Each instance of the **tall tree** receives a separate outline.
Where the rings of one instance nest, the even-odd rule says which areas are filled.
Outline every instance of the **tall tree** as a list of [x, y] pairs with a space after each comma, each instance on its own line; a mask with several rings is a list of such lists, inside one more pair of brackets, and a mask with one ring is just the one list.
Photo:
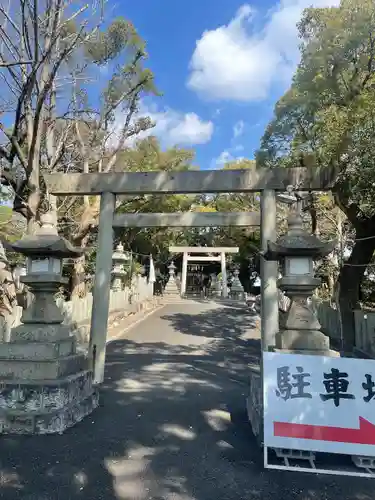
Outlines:
[[[98, 31], [84, 47], [90, 62], [88, 69], [99, 66], [113, 67], [113, 72], [101, 92], [98, 107], [88, 110], [89, 88], [86, 78], [79, 80], [75, 71], [72, 75], [72, 96], [74, 123], [71, 139], [75, 153], [73, 159], [69, 151], [67, 163], [75, 170], [86, 173], [105, 173], [115, 169], [122, 171], [128, 170], [127, 166], [120, 161], [122, 151], [128, 146], [128, 141], [154, 125], [149, 118], [138, 116], [140, 98], [147, 94], [157, 94], [152, 72], [144, 67], [144, 62], [147, 56], [144, 42], [138, 35], [133, 25], [123, 18], [116, 18], [104, 33]], [[75, 245], [86, 248], [97, 228], [99, 212], [99, 198], [86, 196], [81, 199], [75, 197], [59, 201], [59, 213], [63, 220], [65, 231]], [[85, 290], [82, 278], [84, 274], [85, 257], [83, 256], [75, 262], [72, 279], [72, 295], [81, 295]]]
[[[0, 152], [3, 162], [1, 181], [11, 187], [15, 193], [14, 209], [26, 217], [31, 231], [46, 193], [42, 182], [41, 168], [54, 169], [61, 159], [65, 147], [66, 135], [69, 125], [62, 130], [58, 141], [54, 131], [51, 110], [54, 106], [58, 74], [77, 46], [86, 43], [95, 30], [87, 30], [88, 22], [83, 17], [89, 7], [58, 0], [45, 0], [41, 2], [34, 0], [13, 0], [0, 6], [1, 25], [0, 36], [0, 74], [2, 93], [2, 117], [1, 130], [3, 134], [3, 143]], [[80, 25], [79, 29], [71, 28]]]
[[[128, 139], [151, 126], [150, 120], [136, 117], [141, 96], [154, 90], [152, 73], [143, 67], [146, 58], [145, 45], [131, 23], [120, 17], [108, 23], [104, 16], [104, 2], [96, 2], [91, 10], [87, 4], [74, 1], [50, 0], [10, 0], [7, 6], [0, 6], [0, 82], [2, 93], [0, 108], [2, 115], [1, 130], [3, 134], [0, 155], [2, 161], [1, 182], [14, 190], [14, 210], [27, 217], [31, 233], [41, 212], [52, 208], [65, 216], [63, 223], [66, 229], [69, 216], [73, 215], [67, 234], [75, 244], [85, 246], [97, 222], [99, 199], [56, 199], [48, 195], [43, 179], [44, 173], [54, 171], [98, 172], [108, 171], [113, 167], [118, 149], [122, 149]], [[77, 261], [75, 269], [76, 278], [83, 273], [82, 263]], [[105, 74], [108, 69], [109, 77], [105, 83], [97, 75]]]
[[334, 192], [335, 201], [355, 229], [356, 238], [350, 258], [340, 271], [339, 282], [339, 303], [343, 320], [345, 341], [348, 348], [354, 344], [352, 310], [359, 306], [359, 289], [366, 268], [375, 250], [375, 203], [373, 185], [375, 173], [373, 136], [375, 132], [374, 110], [375, 96], [375, 8], [372, 0], [342, 0], [340, 8], [306, 9], [299, 25], [301, 41], [301, 60], [293, 80], [292, 86], [276, 105], [274, 118], [266, 129], [257, 158], [259, 163], [266, 166], [281, 165], [289, 166], [306, 165], [334, 165], [339, 173]]

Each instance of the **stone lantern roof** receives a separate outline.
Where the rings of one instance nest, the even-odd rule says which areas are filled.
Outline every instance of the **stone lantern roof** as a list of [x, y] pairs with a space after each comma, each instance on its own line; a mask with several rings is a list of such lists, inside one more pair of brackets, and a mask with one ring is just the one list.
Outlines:
[[57, 229], [54, 224], [54, 219], [52, 215], [47, 213], [40, 217], [41, 226], [38, 229], [33, 235], [26, 235], [20, 240], [14, 243], [4, 242], [4, 245], [13, 251], [18, 252], [26, 256], [31, 256], [35, 257], [40, 256], [53, 256], [60, 259], [67, 258], [76, 258], [85, 253], [83, 249], [75, 247], [66, 239], [58, 235]]
[[321, 240], [316, 236], [306, 232], [303, 227], [303, 222], [300, 212], [294, 211], [288, 215], [288, 232], [280, 237], [274, 242], [268, 241], [268, 249], [265, 258], [271, 260], [276, 260], [281, 257], [292, 256], [302, 257], [305, 256], [316, 258], [322, 257], [331, 253], [334, 249], [336, 245], [336, 240], [325, 242]]

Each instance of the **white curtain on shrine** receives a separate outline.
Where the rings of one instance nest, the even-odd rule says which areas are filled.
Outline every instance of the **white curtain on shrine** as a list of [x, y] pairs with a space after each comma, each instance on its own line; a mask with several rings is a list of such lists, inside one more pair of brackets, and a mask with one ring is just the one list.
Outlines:
[[149, 283], [155, 283], [156, 281], [155, 273], [155, 269], [152, 255], [150, 253], [149, 270]]

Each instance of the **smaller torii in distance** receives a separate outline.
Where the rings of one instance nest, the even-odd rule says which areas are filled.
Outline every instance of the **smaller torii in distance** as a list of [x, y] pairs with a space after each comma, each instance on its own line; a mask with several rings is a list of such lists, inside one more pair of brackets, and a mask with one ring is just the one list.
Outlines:
[[[228, 296], [226, 261], [226, 254], [230, 253], [234, 254], [239, 252], [239, 247], [201, 247], [179, 246], [171, 246], [168, 250], [172, 253], [183, 253], [183, 260], [181, 282], [181, 296], [183, 297], [186, 293], [187, 272], [188, 262], [201, 262], [205, 261], [210, 262], [220, 262], [221, 264], [222, 281], [223, 287], [222, 291], [223, 293], [223, 298], [228, 298]], [[198, 254], [205, 253], [205, 256], [191, 255], [192, 254]], [[207, 255], [209, 254], [218, 254], [216, 255]]]
[[[209, 227], [238, 227], [255, 228], [260, 226], [260, 214], [256, 212], [187, 212], [183, 213], [148, 213], [126, 214], [117, 214], [114, 219], [113, 227], [172, 227], [176, 228]], [[221, 269], [223, 281], [223, 296], [225, 299], [228, 295], [227, 285], [226, 258], [226, 253], [239, 253], [239, 247], [199, 247], [171, 246], [168, 250], [172, 253], [183, 253], [183, 259], [181, 289], [181, 296], [184, 296], [186, 292], [186, 282], [188, 261], [194, 261], [198, 262], [207, 261], [212, 262], [217, 261], [221, 262]], [[189, 255], [195, 253], [218, 254], [214, 256], [207, 256], [202, 257]]]

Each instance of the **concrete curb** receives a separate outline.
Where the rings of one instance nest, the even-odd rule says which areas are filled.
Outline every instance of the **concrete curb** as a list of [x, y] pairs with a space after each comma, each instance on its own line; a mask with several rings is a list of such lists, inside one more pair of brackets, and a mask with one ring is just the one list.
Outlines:
[[133, 322], [129, 325], [124, 328], [121, 328], [121, 330], [118, 334], [113, 336], [113, 337], [107, 339], [106, 343], [107, 345], [114, 341], [120, 340], [124, 334], [152, 315], [162, 309], [162, 308], [166, 305], [162, 304], [147, 313], [139, 317]]
[[[158, 310], [165, 306], [155, 297], [153, 299], [139, 304], [134, 304], [136, 307], [134, 312], [128, 311], [117, 311], [110, 314], [109, 320], [109, 324], [107, 332], [107, 338], [106, 342], [107, 344], [116, 339], [120, 338], [121, 334], [125, 332], [142, 321], [144, 319]], [[77, 346], [77, 350], [87, 352], [89, 344], [88, 339], [90, 328], [90, 323], [87, 323], [83, 328], [88, 329], [85, 335], [80, 334], [79, 330], [82, 326], [76, 330]]]

